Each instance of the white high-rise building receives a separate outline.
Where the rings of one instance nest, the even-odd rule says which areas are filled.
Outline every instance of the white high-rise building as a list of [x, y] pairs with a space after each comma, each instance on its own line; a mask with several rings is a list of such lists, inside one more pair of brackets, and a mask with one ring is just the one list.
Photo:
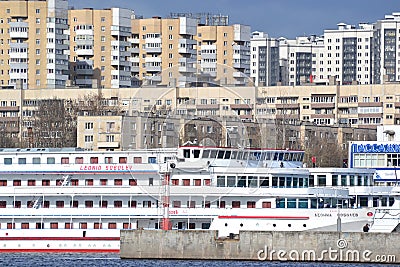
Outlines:
[[373, 83], [394, 82], [400, 81], [400, 68], [398, 68], [400, 57], [399, 53], [400, 47], [400, 12], [396, 12], [391, 15], [386, 15], [384, 20], [379, 20], [374, 24], [375, 28], [373, 38], [374, 49], [373, 58]]
[[321, 80], [329, 80], [329, 76], [335, 76], [337, 82], [344, 84], [350, 84], [355, 83], [364, 84], [368, 84], [372, 83], [372, 49], [373, 26], [372, 24], [360, 23], [358, 28], [352, 25], [348, 25], [344, 23], [338, 23], [338, 29], [324, 31], [324, 49], [323, 64], [318, 71]]
[[250, 70], [250, 75], [254, 81], [256, 86], [274, 86], [278, 84], [279, 80], [279, 44], [278, 40], [273, 38], [269, 38], [266, 33], [256, 31], [252, 33], [250, 44], [251, 45]]

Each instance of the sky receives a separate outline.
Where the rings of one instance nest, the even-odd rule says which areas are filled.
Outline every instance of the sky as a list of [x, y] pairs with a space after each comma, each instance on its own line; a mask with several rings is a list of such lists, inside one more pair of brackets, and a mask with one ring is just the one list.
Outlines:
[[203, 13], [209, 13], [227, 15], [229, 16], [229, 24], [238, 23], [251, 26], [251, 31], [262, 31], [267, 33], [271, 37], [277, 38], [282, 37], [293, 39], [297, 36], [322, 35], [325, 29], [337, 29], [337, 24], [342, 22], [348, 24], [357, 25], [362, 22], [371, 23], [375, 22], [394, 12], [400, 12], [400, 0], [246, 0], [133, 0], [114, 0], [110, 1], [98, 0], [69, 0], [69, 6], [73, 6], [75, 9], [88, 8], [99, 9], [115, 7], [126, 8], [134, 10], [136, 15], [141, 15], [145, 18], [156, 16], [166, 17], [172, 12]]

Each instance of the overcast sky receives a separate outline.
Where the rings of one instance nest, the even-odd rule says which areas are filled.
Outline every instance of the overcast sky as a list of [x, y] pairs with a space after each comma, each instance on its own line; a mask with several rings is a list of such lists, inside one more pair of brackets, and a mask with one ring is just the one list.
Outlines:
[[347, 24], [357, 25], [361, 22], [374, 22], [384, 18], [384, 16], [396, 12], [400, 12], [400, 0], [113, 0], [109, 1], [99, 0], [69, 0], [69, 5], [77, 9], [89, 7], [89, 8], [100, 9], [114, 7], [126, 8], [134, 10], [135, 14], [147, 17], [157, 16], [166, 17], [172, 12], [211, 13], [229, 15], [229, 24], [238, 23], [251, 26], [252, 31], [263, 31], [276, 38], [281, 37], [292, 38], [303, 35], [322, 35], [324, 29], [336, 29], [338, 23], [343, 22]]

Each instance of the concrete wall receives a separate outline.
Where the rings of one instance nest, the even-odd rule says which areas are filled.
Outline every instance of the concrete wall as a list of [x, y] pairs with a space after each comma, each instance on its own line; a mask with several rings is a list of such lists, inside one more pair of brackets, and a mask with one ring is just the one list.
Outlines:
[[217, 232], [205, 230], [194, 231], [128, 230], [122, 230], [121, 236], [120, 258], [145, 259], [187, 259], [222, 260], [287, 261], [322, 261], [400, 263], [400, 234], [368, 233], [313, 232], [241, 232], [239, 236], [235, 236], [231, 239], [216, 239]]

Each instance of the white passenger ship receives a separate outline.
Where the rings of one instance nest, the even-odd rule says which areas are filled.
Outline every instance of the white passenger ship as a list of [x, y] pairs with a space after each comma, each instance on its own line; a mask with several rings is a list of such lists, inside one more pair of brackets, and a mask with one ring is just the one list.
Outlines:
[[[336, 175], [330, 170], [328, 183], [317, 170], [302, 168], [303, 151], [241, 149], [209, 147], [181, 147], [176, 149], [124, 151], [86, 151], [76, 148], [50, 149], [0, 149], [0, 252], [18, 251], [31, 252], [119, 252], [120, 229], [159, 229], [165, 207], [161, 200], [168, 199], [169, 207], [168, 216], [173, 229], [217, 229], [220, 237], [237, 234], [241, 230], [270, 230], [283, 231], [328, 230], [361, 231], [363, 225], [375, 215], [373, 209], [352, 207], [356, 198], [350, 195], [348, 187], [353, 179], [360, 189], [371, 187], [373, 180], [373, 170], [336, 169]], [[163, 182], [167, 173], [169, 176], [168, 197], [166, 199]], [[379, 204], [391, 205], [395, 201], [388, 194], [385, 201]]]

